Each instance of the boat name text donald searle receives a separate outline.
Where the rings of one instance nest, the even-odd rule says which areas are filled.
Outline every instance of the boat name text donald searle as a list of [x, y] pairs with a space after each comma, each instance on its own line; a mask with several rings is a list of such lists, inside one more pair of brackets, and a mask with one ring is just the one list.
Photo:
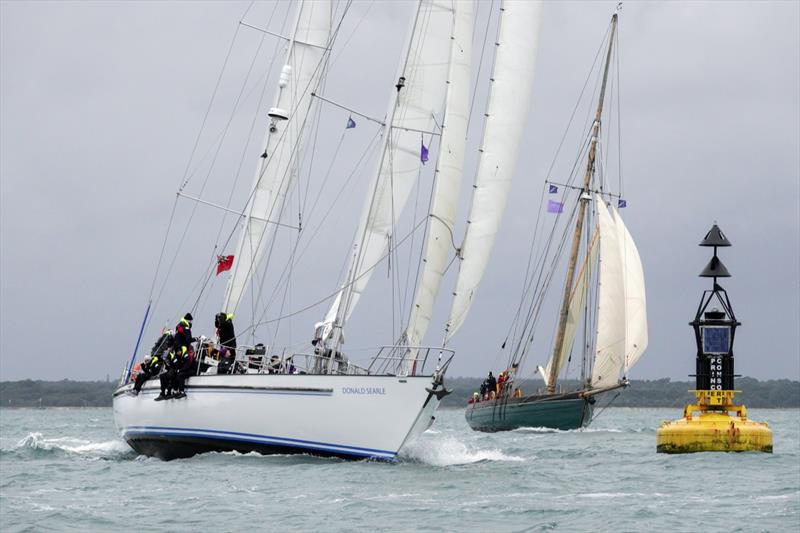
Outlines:
[[342, 393], [345, 394], [373, 395], [386, 395], [385, 388], [381, 387], [342, 387]]

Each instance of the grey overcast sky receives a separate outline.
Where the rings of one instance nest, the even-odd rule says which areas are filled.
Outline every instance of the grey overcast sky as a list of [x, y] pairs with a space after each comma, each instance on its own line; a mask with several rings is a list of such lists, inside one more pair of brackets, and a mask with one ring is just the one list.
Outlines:
[[[115, 379], [133, 349], [172, 204], [222, 65], [242, 15], [246, 22], [281, 32], [287, 5], [261, 2], [157, 2], [1, 1], [0, 13], [0, 379]], [[688, 325], [707, 282], [696, 277], [710, 256], [698, 243], [715, 220], [735, 245], [720, 255], [734, 277], [724, 281], [743, 326], [737, 338], [737, 373], [760, 378], [800, 378], [800, 2], [629, 2], [623, 6], [620, 35], [620, 110], [626, 222], [639, 246], [647, 280], [650, 346], [630, 377], [685, 379], [694, 369], [693, 337]], [[533, 101], [515, 183], [492, 260], [467, 323], [451, 345], [458, 353], [451, 374], [475, 377], [501, 365], [498, 349], [515, 308], [528, 251], [529, 234], [545, 175], [617, 1], [570, 2], [545, 4]], [[265, 123], [251, 120], [271, 102], [274, 75], [282, 60], [278, 41], [241, 26], [197, 154], [212, 157], [195, 161], [194, 194], [206, 172], [211, 178], [203, 196], [224, 204], [234, 175], [249, 184]], [[325, 90], [329, 97], [372, 115], [383, 116], [410, 10], [406, 2], [355, 2], [342, 31]], [[310, 252], [313, 259], [300, 268], [284, 310], [297, 310], [335, 289], [362, 201], [367, 172], [360, 172], [324, 227], [330, 231]], [[175, 320], [188, 306], [219, 229], [218, 214], [202, 207], [181, 248], [178, 261], [143, 343], [148, 348], [161, 325]], [[392, 330], [373, 316], [382, 308], [381, 295], [365, 297], [348, 327], [348, 350], [392, 341]], [[319, 160], [330, 162], [347, 113], [325, 107], [318, 136]], [[345, 141], [334, 174], [349, 172], [376, 131], [364, 120]], [[325, 313], [324, 305], [295, 317], [281, 334], [297, 345], [309, 340], [313, 323]], [[195, 333], [213, 334], [211, 320], [224, 284], [216, 279], [196, 324]], [[223, 130], [252, 60], [252, 77], [216, 161], [214, 137]], [[441, 297], [427, 342], [438, 343], [449, 300]], [[460, 217], [465, 217], [478, 134], [471, 132], [472, 151]], [[475, 41], [481, 41], [491, 3], [481, 1]], [[475, 116], [480, 117], [485, 90], [478, 92]], [[454, 279], [448, 276], [441, 294], [448, 295]], [[547, 354], [536, 354], [533, 362], [543, 363]], [[322, 164], [310, 174], [323, 176]], [[479, 82], [489, 77], [485, 64]]]

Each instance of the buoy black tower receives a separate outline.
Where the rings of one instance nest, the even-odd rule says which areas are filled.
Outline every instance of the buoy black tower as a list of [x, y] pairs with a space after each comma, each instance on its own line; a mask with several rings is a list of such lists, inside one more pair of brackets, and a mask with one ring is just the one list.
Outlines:
[[772, 434], [767, 424], [747, 420], [746, 406], [733, 404], [733, 398], [737, 392], [734, 385], [734, 344], [736, 328], [742, 324], [737, 320], [727, 292], [716, 280], [732, 276], [718, 256], [718, 248], [732, 245], [715, 223], [699, 245], [705, 247], [713, 247], [714, 255], [698, 276], [713, 279], [712, 289], [704, 291], [694, 319], [690, 324], [693, 328], [697, 347], [696, 358], [696, 390], [692, 391], [697, 399], [696, 403], [685, 406], [683, 419], [664, 422], [657, 431], [657, 451], [664, 453], [686, 453], [706, 451], [755, 451], [772, 452]]
[[[737, 321], [727, 293], [717, 282], [717, 278], [732, 276], [717, 255], [717, 247], [730, 247], [731, 244], [715, 223], [699, 246], [714, 248], [714, 255], [699, 276], [705, 278], [713, 278], [713, 289], [704, 291], [694, 319], [690, 324], [694, 330], [697, 348], [696, 371], [696, 390], [716, 391], [711, 396], [721, 396], [721, 391], [734, 391], [734, 369], [733, 346], [736, 327], [742, 324]], [[722, 307], [713, 306], [708, 309], [712, 302]]]

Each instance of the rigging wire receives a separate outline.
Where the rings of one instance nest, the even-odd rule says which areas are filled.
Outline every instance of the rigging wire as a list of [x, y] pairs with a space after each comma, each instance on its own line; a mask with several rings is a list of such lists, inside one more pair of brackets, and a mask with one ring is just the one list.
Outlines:
[[[156, 297], [156, 301], [157, 303], [166, 285], [167, 280], [169, 279], [169, 275], [171, 272], [175, 262], [175, 259], [177, 259], [178, 252], [176, 250], [176, 254], [171, 264], [160, 290], [159, 289], [159, 294], [157, 298]], [[329, 42], [332, 43], [338, 31], [341, 26], [342, 21], [340, 20], [339, 24], [337, 28]], [[232, 237], [233, 233], [235, 230], [235, 225], [234, 227], [227, 239], [223, 248], [226, 246]], [[348, 9], [352, 1], [353, 0], [348, 0], [347, 6], [345, 7], [344, 14], [342, 15], [343, 19], [345, 14], [346, 15]], [[207, 173], [206, 179], [203, 185], [203, 189], [201, 189], [201, 193], [204, 188], [209, 176], [210, 176], [210, 170], [208, 175]], [[234, 113], [237, 105], [238, 107], [238, 103], [241, 97], [241, 93], [240, 91], [239, 98], [237, 98], [237, 103], [235, 107], [234, 105]], [[231, 119], [232, 121], [232, 116], [231, 118], [226, 126], [225, 130], [223, 130], [223, 133], [227, 131], [227, 128], [230, 124]], [[174, 216], [175, 204], [173, 207], [173, 214], [171, 217], [171, 221]], [[192, 218], [196, 209], [196, 204], [195, 207], [192, 211]], [[227, 65], [227, 61], [230, 56], [230, 50], [229, 53], [227, 57], [226, 58], [226, 63]], [[162, 248], [166, 248], [166, 236], [165, 238], [165, 242]], [[240, 19], [240, 24], [237, 28], [237, 35], [238, 33], [239, 28], [241, 25], [241, 21]], [[252, 197], [253, 192], [254, 194], [255, 188], [254, 191], [251, 191], [251, 195]], [[167, 234], [168, 235], [169, 233], [169, 229], [168, 227]], [[186, 230], [184, 231], [184, 235], [185, 237]], [[161, 261], [161, 259], [160, 258], [159, 261], [159, 265]], [[232, 50], [233, 44], [233, 43], [232, 43], [231, 48]], [[187, 223], [187, 230], [189, 224]], [[244, 89], [244, 85], [242, 89], [243, 91]], [[162, 257], [163, 255], [163, 249], [162, 251]], [[219, 149], [219, 147], [217, 151], [218, 153]], [[190, 223], [191, 221], [191, 216], [190, 218]], [[249, 203], [249, 199], [248, 197], [248, 201]], [[176, 203], [177, 205], [177, 201], [176, 199]], [[154, 283], [155, 285], [155, 281], [154, 279]], [[330, 50], [330, 48], [327, 49]], [[249, 7], [248, 10], [249, 12]], [[247, 13], [246, 11], [245, 14]], [[171, 222], [170, 225], [171, 227]], [[156, 275], [157, 277], [157, 272]]]
[[615, 51], [616, 94], [617, 98], [617, 137], [618, 159], [618, 194], [624, 199], [624, 193], [623, 188], [624, 184], [623, 171], [622, 144], [621, 139], [622, 135], [621, 128], [621, 96], [620, 73], [620, 59], [619, 28], [615, 35], [616, 42]]
[[[329, 38], [325, 54], [329, 54], [333, 43], [337, 37], [344, 19], [352, 3], [352, 0], [348, 0], [343, 12], [342, 17]], [[258, 184], [265, 174], [269, 166], [270, 159], [262, 167], [258, 175], [256, 182]], [[272, 251], [274, 248], [274, 239], [265, 264], [265, 272], [269, 265]], [[288, 166], [278, 185], [282, 188], [289, 172]], [[251, 191], [246, 201], [246, 205], [250, 202], [257, 190], [256, 184]], [[230, 232], [223, 248], [225, 248], [232, 238], [236, 230], [235, 226]], [[294, 158], [299, 148], [296, 143], [292, 148], [289, 158]], [[265, 235], [263, 231], [254, 249], [258, 250]], [[313, 74], [309, 80], [309, 85], [304, 88], [304, 91], [308, 91], [315, 76]], [[281, 134], [281, 140], [287, 133], [289, 129], [287, 126]], [[320, 61], [316, 67], [317, 70], [321, 69], [325, 61]], [[305, 128], [308, 119], [307, 115], [304, 121], [300, 128]], [[271, 211], [267, 215], [267, 219], [271, 220], [274, 213]], [[297, 108], [291, 110], [291, 116], [294, 116], [297, 110]], [[284, 204], [280, 208], [279, 217], [282, 215]], [[250, 270], [252, 271], [253, 265], [250, 265]], [[275, 208], [274, 203], [270, 210]], [[313, 101], [308, 103], [313, 106]]]
[[[383, 130], [386, 137], [385, 138], [378, 167], [378, 172], [369, 202], [367, 221], [373, 210], [378, 192], [380, 181], [380, 175], [391, 138], [395, 118], [399, 101], [399, 89], [393, 100], [395, 105], [387, 118], [387, 123]], [[351, 263], [351, 272], [355, 277], [362, 265], [365, 246], [368, 237], [367, 232], [368, 227], [365, 223], [363, 228], [358, 228], [361, 232], [360, 243]], [[409, 45], [400, 71], [406, 76], [412, 51], [410, 47], [413, 43], [413, 38], [417, 30], [422, 4], [418, 3], [411, 29]], [[352, 290], [344, 293], [337, 312], [339, 332], [342, 330], [349, 314], [349, 310], [352, 299]], [[346, 286], [351, 287], [352, 283], [348, 282]]]
[[[367, 154], [370, 153], [379, 138], [380, 130], [378, 130], [372, 139], [366, 150], [362, 154], [350, 173], [331, 204], [315, 228], [310, 231], [310, 237], [297, 257], [296, 262], [300, 262], [305, 255], [309, 250], [314, 238], [319, 232], [325, 224], [328, 217], [333, 211], [335, 207], [342, 195], [348, 188], [349, 183], [358, 172], [359, 168], [366, 159]], [[275, 287], [271, 295], [265, 305], [258, 320], [262, 320], [277, 294], [280, 286], [283, 282], [283, 278], [288, 275], [288, 271], [289, 265], [287, 264], [279, 277]], [[316, 211], [316, 205], [322, 195], [322, 188], [314, 204], [309, 212], [310, 215]], [[345, 260], [338, 279], [342, 277], [347, 261]], [[309, 230], [304, 229], [303, 234], [309, 233]], [[334, 167], [330, 166], [328, 174], [330, 176], [330, 170]], [[351, 241], [354, 241], [356, 229]], [[338, 151], [334, 157], [334, 161], [338, 155]], [[327, 182], [327, 174], [325, 180]]]
[[608, 402], [605, 406], [600, 409], [597, 413], [593, 414], [592, 419], [592, 421], [596, 421], [599, 416], [616, 400], [621, 393], [621, 390], [618, 390], [614, 396]]
[[[492, 17], [495, 0], [491, 0], [489, 11], [487, 18], [486, 26], [484, 30], [483, 42], [481, 46], [481, 52], [476, 75], [475, 84], [472, 91], [472, 97], [469, 110], [467, 117], [468, 117], [465, 131], [468, 132], [472, 117], [477, 93], [477, 87], [480, 80], [480, 76], [483, 64], [485, 50]], [[498, 21], [498, 36], [499, 34], [499, 19]], [[475, 27], [473, 25], [473, 32], [475, 31]]]
[[[242, 333], [248, 331], [253, 327], [278, 321], [295, 316], [311, 309], [329, 300], [334, 297], [343, 289], [348, 288], [348, 286], [354, 284], [360, 279], [368, 274], [393, 252], [389, 250], [372, 265], [339, 289], [312, 303], [302, 308], [282, 316], [259, 322], [245, 329]], [[417, 222], [411, 230], [401, 239], [394, 244], [395, 249], [400, 246], [425, 222], [424, 218]]]
[[[195, 155], [212, 107], [217, 95], [221, 82], [223, 76], [228, 64], [240, 30], [241, 25], [237, 23], [237, 26], [226, 54], [202, 121], [182, 177], [181, 183], [186, 180], [192, 161]], [[168, 224], [165, 233], [148, 296], [148, 301], [153, 302], [153, 295], [164, 258], [165, 252], [177, 208], [178, 196], [175, 197], [171, 211]], [[245, 17], [252, 7], [256, 0], [252, 0], [240, 18], [240, 22]], [[155, 315], [155, 308], [152, 313], [144, 325], [145, 329], [149, 324], [151, 317]], [[161, 290], [154, 303], [157, 308]]]
[[[192, 207], [191, 212], [175, 249], [175, 252], [167, 270], [165, 277], [155, 302], [158, 302], [178, 258], [182, 247], [186, 239], [187, 234], [198, 208], [198, 204], [196, 202]], [[253, 66], [255, 61], [254, 57], [241, 88], [230, 114], [223, 131], [223, 141], [234, 118], [237, 111], [252, 71]], [[217, 146], [208, 171], [201, 186], [198, 196], [201, 197], [207, 185], [224, 142], [220, 142]], [[188, 182], [187, 179], [182, 185], [178, 192], [181, 192]], [[257, 58], [258, 50], [255, 54]], [[259, 44], [259, 51], [261, 46]]]
[[568, 122], [550, 165], [546, 175], [547, 179], [551, 178], [552, 171], [560, 153], [562, 147], [573, 122], [576, 113], [579, 107], [586, 89], [591, 78], [598, 60], [604, 47], [605, 41], [610, 31], [610, 23], [606, 32], [606, 33], [597, 50], [593, 61], [578, 97], [574, 106]]
[[[519, 364], [527, 352], [533, 339], [533, 330], [546, 293], [552, 279], [552, 275], [547, 275], [542, 283], [544, 260], [547, 257], [558, 220], [558, 216], [553, 224], [544, 252], [533, 273], [539, 272], [536, 276], [536, 284], [532, 286], [533, 278], [530, 268], [530, 261], [536, 248], [536, 237], [538, 233], [538, 221], [541, 214], [540, 208], [534, 228], [534, 233], [529, 252], [529, 260], [523, 283], [523, 289], [517, 311], [504, 341], [503, 347], [517, 327], [522, 326], [515, 348], [509, 355], [509, 362], [517, 361]], [[586, 90], [611, 29], [610, 23], [597, 50], [593, 61], [576, 102], [547, 173], [549, 179]], [[567, 181], [567, 185], [571, 185], [575, 178], [578, 165], [589, 146], [591, 134], [591, 129], [585, 126], [586, 134], [582, 140]], [[563, 250], [568, 228], [567, 224], [553, 260], [551, 269], [555, 269], [556, 261]], [[526, 320], [520, 324], [519, 320], [521, 310], [529, 294], [532, 298]], [[567, 193], [565, 189], [561, 198], [563, 204]], [[544, 192], [543, 188], [540, 206], [543, 201]], [[547, 178], [544, 185], [547, 186]]]
[[339, 53], [329, 61], [331, 67], [340, 59], [348, 45], [353, 36], [357, 34], [358, 30], [362, 23], [366, 18], [375, 2], [375, 0], [371, 0], [366, 10], [354, 27], [347, 38], [343, 44]]
[[[397, 338], [397, 315], [404, 316], [405, 303], [409, 284], [408, 279], [411, 269], [411, 259], [414, 249], [414, 237], [412, 233], [412, 240], [409, 250], [409, 260], [406, 274], [405, 294], [400, 294], [404, 292], [400, 282], [400, 264], [398, 252], [394, 252], [394, 262], [390, 259], [388, 263], [392, 277], [391, 287], [392, 299], [391, 326], [393, 339]], [[406, 63], [408, 65], [412, 57], [416, 60], [410, 63], [414, 66], [415, 70], [410, 72], [404, 72], [404, 76], [409, 76], [414, 80], [417, 76], [416, 71], [419, 67], [421, 58], [425, 48], [426, 37], [428, 33], [427, 29], [430, 24], [433, 9], [428, 8], [424, 11], [419, 24], [419, 34], [423, 37], [416, 41], [414, 49], [409, 52]], [[394, 186], [394, 164], [393, 153], [389, 153], [390, 177], [391, 207], [391, 235], [394, 236], [397, 232], [397, 214], [395, 205]], [[422, 171], [422, 167], [419, 167], [415, 181], [416, 187], [415, 205], [413, 219], [416, 219]], [[398, 122], [402, 124], [406, 118], [409, 110], [408, 105], [404, 103], [400, 108]], [[420, 133], [421, 142], [424, 146], [424, 135]], [[394, 272], [391, 271], [391, 264], [394, 264]], [[435, 125], [436, 125], [435, 117], [432, 117]], [[388, 126], [393, 129], [394, 124]], [[397, 294], [397, 301], [395, 297], [395, 290]], [[401, 323], [400, 330], [404, 329]], [[400, 136], [400, 131], [395, 134]], [[394, 130], [390, 130], [394, 135]]]
[[[261, 107], [263, 102], [269, 77], [268, 73], [272, 71], [277, 53], [281, 45], [280, 41], [277, 40], [269, 66], [267, 70], [256, 107], [256, 112], [253, 117], [239, 160], [233, 183], [224, 207], [229, 208], [232, 201], [233, 195], [240, 178], [257, 119], [260, 114]], [[227, 211], [223, 211], [217, 235], [215, 238], [215, 244], [209, 260], [212, 272], [216, 257], [216, 253], [219, 248], [219, 242], [229, 214]], [[248, 80], [257, 60], [267, 34], [262, 33], [259, 42], [258, 46], [249, 66], [248, 74], [242, 88], [242, 92], [245, 88]], [[205, 283], [201, 288], [192, 311], [196, 311], [198, 305], [206, 287], [207, 287], [210, 280], [210, 274]], [[265, 27], [269, 27], [277, 9], [277, 4], [275, 4], [266, 23]], [[288, 14], [288, 9], [283, 22], [285, 24]]]

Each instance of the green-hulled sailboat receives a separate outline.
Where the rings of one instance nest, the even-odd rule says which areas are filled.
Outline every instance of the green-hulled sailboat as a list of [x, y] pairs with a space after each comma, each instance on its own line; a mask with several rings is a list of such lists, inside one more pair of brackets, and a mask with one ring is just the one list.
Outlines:
[[[592, 420], [597, 395], [627, 386], [627, 372], [643, 353], [648, 343], [644, 277], [638, 250], [617, 209], [626, 205], [618, 194], [609, 194], [601, 145], [603, 111], [615, 43], [618, 15], [614, 13], [610, 25], [597, 107], [580, 152], [586, 156], [586, 165], [577, 165], [564, 183], [545, 182], [546, 194], [561, 194], [560, 201], [548, 200], [547, 211], [557, 214], [551, 228], [542, 227], [545, 238], [531, 248], [531, 257], [518, 310], [503, 347], [510, 346], [509, 362], [504, 384], [483, 395], [475, 394], [466, 408], [466, 421], [476, 431], [501, 431], [524, 427], [540, 427], [567, 430], [587, 426]], [[551, 357], [544, 368], [537, 367], [545, 385], [533, 394], [524, 394], [522, 390], [532, 386], [519, 379], [522, 366], [537, 334], [536, 330], [549, 288], [566, 261], [567, 266]], [[563, 377], [574, 353], [581, 354], [580, 378], [577, 386], [565, 387]], [[582, 342], [574, 342], [579, 331], [583, 333]]]

